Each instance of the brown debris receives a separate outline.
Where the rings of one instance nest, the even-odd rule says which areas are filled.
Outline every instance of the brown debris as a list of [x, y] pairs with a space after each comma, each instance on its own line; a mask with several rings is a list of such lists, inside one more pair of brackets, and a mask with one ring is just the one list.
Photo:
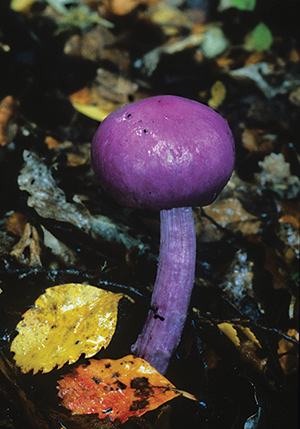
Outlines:
[[104, 0], [103, 3], [106, 9], [106, 14], [113, 14], [122, 16], [130, 13], [139, 6], [142, 5], [150, 6], [156, 3], [157, 3], [158, 0], [125, 0], [127, 1], [121, 0]]
[[[296, 374], [298, 366], [298, 360], [297, 351], [295, 345], [286, 339], [282, 338], [278, 344], [278, 348], [277, 352], [279, 356], [279, 361], [283, 371], [286, 374]], [[287, 331], [287, 335], [299, 341], [299, 332], [294, 329], [290, 329]]]
[[17, 116], [17, 112], [18, 104], [16, 100], [11, 96], [6, 96], [0, 103], [0, 146], [5, 146], [11, 141], [12, 141], [16, 134], [17, 130], [17, 126], [15, 123]]
[[26, 225], [28, 221], [27, 217], [23, 214], [19, 212], [14, 212], [7, 218], [6, 223], [6, 228], [7, 230], [15, 235], [22, 236], [23, 233]]
[[287, 198], [296, 198], [299, 196], [300, 188], [300, 180], [298, 176], [291, 174], [290, 168], [290, 164], [285, 161], [283, 154], [271, 153], [264, 158], [264, 160], [259, 162], [259, 166], [261, 167], [261, 172], [254, 175], [257, 182], [261, 189], [269, 188], [283, 196]]
[[285, 278], [282, 264], [280, 261], [280, 257], [273, 248], [268, 247], [266, 250], [266, 254], [265, 267], [272, 275], [273, 279], [273, 287], [276, 289], [286, 289], [287, 287], [286, 279]]
[[271, 153], [274, 149], [274, 144], [275, 136], [266, 135], [265, 131], [260, 132], [258, 130], [244, 129], [242, 136], [242, 146], [252, 154], [265, 155]]
[[298, 86], [298, 87], [292, 90], [289, 96], [289, 100], [290, 102], [298, 107], [300, 107], [300, 86]]
[[246, 252], [239, 250], [236, 254], [227, 273], [226, 274], [222, 282], [219, 286], [223, 291], [227, 297], [237, 308], [241, 308], [241, 304], [246, 297], [254, 298], [253, 281], [254, 275], [253, 271], [254, 265], [253, 261], [249, 260]]
[[242, 341], [239, 347], [238, 348], [241, 358], [244, 362], [249, 364], [254, 367], [257, 371], [263, 372], [266, 370], [267, 366], [268, 358], [260, 358], [257, 353], [257, 347], [254, 342], [253, 342], [249, 340], [245, 340], [247, 341]]
[[[27, 223], [25, 226], [23, 233], [19, 242], [12, 248], [11, 255], [15, 257], [18, 262], [22, 264], [25, 264], [33, 268], [40, 267], [42, 266], [41, 259], [41, 250], [39, 241], [39, 236], [37, 231], [35, 227]], [[26, 249], [30, 250], [29, 251], [29, 257], [25, 253]]]
[[234, 232], [240, 231], [245, 235], [254, 235], [258, 233], [260, 228], [260, 220], [255, 216], [247, 212], [243, 207], [240, 201], [236, 199], [232, 198], [227, 198], [213, 204], [205, 208], [205, 213], [213, 219], [217, 224]]

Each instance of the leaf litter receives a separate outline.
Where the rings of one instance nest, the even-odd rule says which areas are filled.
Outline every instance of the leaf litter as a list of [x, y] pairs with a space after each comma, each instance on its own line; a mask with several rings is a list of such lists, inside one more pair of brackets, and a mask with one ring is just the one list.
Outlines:
[[[0, 401], [5, 410], [0, 424], [17, 429], [26, 427], [24, 422], [28, 417], [32, 427], [86, 427], [96, 423], [91, 416], [71, 416], [51, 406], [55, 391], [48, 388], [52, 376], [57, 381], [59, 369], [52, 369], [38, 385], [39, 375], [19, 375], [9, 351], [16, 323], [27, 309], [46, 288], [58, 284], [87, 283], [140, 297], [136, 305], [119, 304], [119, 326], [108, 348], [100, 354], [109, 357], [126, 355], [143, 322], [156, 267], [159, 224], [156, 214], [119, 209], [100, 189], [92, 174], [88, 155], [92, 135], [100, 120], [123, 104], [156, 94], [167, 93], [186, 96], [211, 105], [227, 119], [234, 133], [237, 149], [236, 171], [219, 199], [211, 207], [194, 209], [198, 248], [196, 279], [190, 317], [180, 347], [171, 364], [169, 377], [176, 385], [185, 386], [204, 401], [188, 406], [178, 398], [163, 409], [126, 422], [129, 427], [154, 427], [164, 421], [164, 427], [246, 427], [256, 427], [266, 421], [273, 428], [297, 427], [297, 382], [299, 282], [299, 65], [300, 61], [298, 29], [293, 18], [299, 15], [299, 4], [291, 1], [287, 9], [279, 2], [268, 3], [225, 0], [216, 2], [172, 0], [122, 1], [15, 1], [0, 3], [0, 164], [0, 241], [1, 291], [0, 328], [2, 355]], [[226, 323], [237, 343], [219, 332], [218, 324]], [[44, 384], [49, 404], [41, 403], [40, 392]], [[13, 401], [8, 398], [13, 386], [19, 386]], [[8, 377], [7, 363], [15, 375]]]

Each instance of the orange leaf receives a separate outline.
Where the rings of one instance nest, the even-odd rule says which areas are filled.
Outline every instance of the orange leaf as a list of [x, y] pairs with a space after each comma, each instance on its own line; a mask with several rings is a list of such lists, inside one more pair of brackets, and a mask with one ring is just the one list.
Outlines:
[[59, 382], [59, 397], [63, 398], [62, 404], [69, 409], [75, 414], [97, 414], [100, 419], [108, 417], [112, 420], [117, 420], [122, 424], [132, 416], [140, 416], [150, 410], [154, 410], [159, 406], [168, 401], [181, 394], [168, 380], [159, 373], [144, 360], [140, 358], [129, 355], [118, 360], [106, 359], [99, 360], [89, 359], [89, 365], [81, 365], [71, 373], [66, 375]]
[[89, 88], [85, 87], [76, 92], [71, 94], [69, 97], [72, 103], [76, 103], [84, 105], [89, 104], [91, 104], [91, 96]]

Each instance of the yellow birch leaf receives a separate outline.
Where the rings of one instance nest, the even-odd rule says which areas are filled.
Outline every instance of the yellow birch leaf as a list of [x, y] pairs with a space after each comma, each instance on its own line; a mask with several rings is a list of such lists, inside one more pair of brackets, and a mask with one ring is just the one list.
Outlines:
[[233, 342], [236, 347], [240, 346], [240, 340], [238, 336], [237, 332], [233, 325], [228, 323], [221, 323], [217, 325], [220, 330]]
[[34, 374], [40, 371], [49, 373], [56, 365], [59, 369], [67, 362], [71, 364], [77, 361], [83, 352], [87, 358], [94, 355], [102, 348], [106, 348], [110, 342], [115, 330], [117, 319], [118, 303], [123, 295], [117, 294], [88, 285], [71, 283], [48, 288], [36, 301], [34, 307], [26, 311], [16, 328], [18, 333], [11, 345], [11, 351], [15, 353], [14, 359], [23, 372], [27, 373], [32, 369]]

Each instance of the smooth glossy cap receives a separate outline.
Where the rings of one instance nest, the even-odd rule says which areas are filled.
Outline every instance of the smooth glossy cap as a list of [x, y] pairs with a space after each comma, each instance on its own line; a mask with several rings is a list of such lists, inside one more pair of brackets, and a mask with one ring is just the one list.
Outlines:
[[234, 165], [234, 156], [235, 152], [232, 134], [226, 121], [212, 109], [198, 102], [180, 97], [167, 95], [151, 97], [123, 107], [108, 116], [100, 125], [94, 136], [91, 149], [92, 165], [102, 187], [121, 204], [128, 207], [159, 210], [180, 207], [211, 204], [230, 178]]

